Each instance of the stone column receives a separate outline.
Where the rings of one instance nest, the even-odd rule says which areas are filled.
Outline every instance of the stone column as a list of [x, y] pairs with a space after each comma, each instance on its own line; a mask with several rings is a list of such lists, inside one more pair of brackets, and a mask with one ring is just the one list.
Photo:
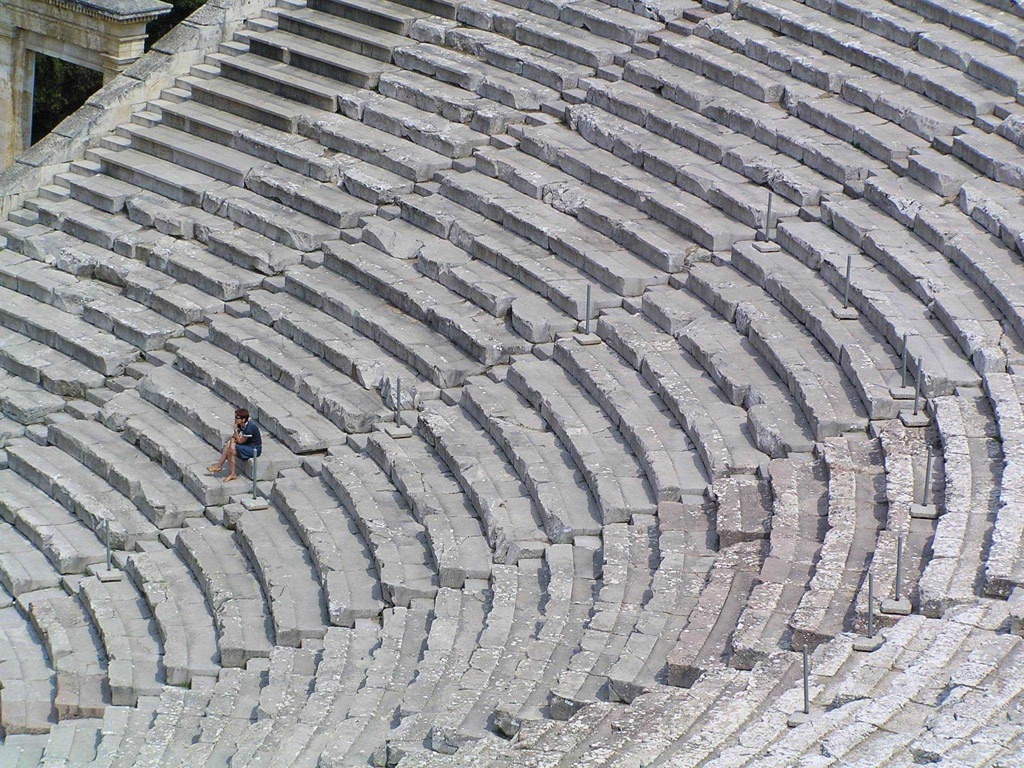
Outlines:
[[22, 62], [23, 54], [16, 30], [5, 26], [0, 26], [0, 170], [9, 166], [17, 155], [23, 148], [22, 108], [23, 104], [23, 82], [24, 76]]

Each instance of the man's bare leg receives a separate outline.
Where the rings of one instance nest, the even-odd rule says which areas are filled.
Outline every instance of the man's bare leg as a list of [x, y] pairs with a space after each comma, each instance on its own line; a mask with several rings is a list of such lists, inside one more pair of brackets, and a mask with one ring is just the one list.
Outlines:
[[229, 455], [233, 455], [234, 439], [232, 436], [225, 445], [223, 450], [218, 460], [215, 464], [208, 467], [208, 472], [215, 473], [221, 471], [226, 460], [228, 459]]
[[222, 479], [224, 483], [230, 482], [237, 479], [236, 472], [236, 451], [233, 439], [230, 444], [230, 448], [227, 459], [229, 467], [229, 475]]

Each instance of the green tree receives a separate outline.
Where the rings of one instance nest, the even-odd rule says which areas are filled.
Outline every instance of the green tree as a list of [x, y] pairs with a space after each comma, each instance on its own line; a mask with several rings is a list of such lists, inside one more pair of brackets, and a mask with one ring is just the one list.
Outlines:
[[49, 133], [66, 117], [81, 106], [102, 84], [102, 73], [41, 54], [35, 55], [34, 91], [31, 140], [33, 144]]
[[205, 0], [165, 0], [174, 6], [172, 11], [154, 20], [147, 25], [148, 38], [146, 44], [147, 49], [182, 20], [204, 4]]

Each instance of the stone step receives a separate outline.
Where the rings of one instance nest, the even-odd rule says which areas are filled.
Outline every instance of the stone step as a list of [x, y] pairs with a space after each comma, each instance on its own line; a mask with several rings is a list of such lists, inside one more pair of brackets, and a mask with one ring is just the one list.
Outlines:
[[297, 396], [252, 366], [239, 367], [234, 357], [210, 343], [203, 342], [181, 347], [177, 353], [177, 368], [202, 386], [212, 390], [235, 405], [249, 410], [253, 419], [295, 453], [301, 454], [326, 450], [329, 446], [345, 442], [344, 433], [333, 423]]
[[75, 359], [104, 376], [115, 376], [120, 374], [126, 366], [135, 361], [139, 355], [138, 349], [97, 329], [73, 315], [49, 306], [0, 286], [0, 325], [55, 349]]
[[105, 562], [104, 547], [91, 531], [55, 501], [11, 470], [2, 470], [0, 474], [3, 481], [0, 485], [0, 514], [6, 522], [14, 526], [45, 554], [60, 574], [83, 573], [88, 566]]
[[202, 589], [217, 626], [221, 667], [243, 667], [249, 659], [269, 657], [273, 642], [273, 627], [267, 604], [258, 581], [249, 568], [245, 557], [239, 549], [230, 532], [214, 526], [198, 526], [180, 530], [175, 539], [175, 551], [186, 563]]
[[107, 662], [101, 642], [82, 605], [75, 597], [58, 593], [31, 602], [28, 613], [33, 627], [44, 644], [54, 669], [56, 690], [53, 702], [57, 719], [102, 718], [105, 707], [110, 703]]
[[3, 529], [3, 537], [0, 544], [0, 584], [11, 597], [17, 598], [26, 593], [59, 587], [61, 577], [47, 559], [46, 555], [10, 523], [5, 520], [0, 523]]
[[90, 151], [92, 158], [101, 165], [104, 174], [147, 190], [185, 205], [201, 208], [206, 191], [222, 185], [212, 177], [196, 171], [187, 166], [134, 149], [114, 150], [99, 148]]
[[[134, 446], [192, 494], [205, 506], [220, 506], [229, 503], [230, 494], [239, 493], [247, 486], [244, 480], [226, 484], [218, 477], [211, 475], [206, 468], [222, 446], [219, 438], [212, 444], [187, 426], [176, 421], [171, 414], [141, 397], [137, 390], [127, 390], [112, 398], [101, 408], [98, 417], [102, 424], [114, 432], [118, 432], [127, 443]], [[282, 450], [265, 437], [265, 450], [258, 465], [258, 479], [263, 480], [274, 479], [282, 459]], [[251, 476], [252, 472], [246, 461], [238, 467], [240, 474]], [[217, 409], [223, 411], [228, 408], [215, 399]], [[217, 419], [213, 413], [207, 415], [212, 419]], [[164, 394], [167, 390], [157, 390]]]
[[[81, 316], [86, 305], [96, 300], [116, 295], [116, 290], [99, 282], [75, 275], [50, 266], [38, 259], [10, 251], [1, 251], [0, 256], [2, 260], [2, 271], [5, 287], [45, 303], [61, 311]], [[56, 231], [45, 236], [34, 238], [23, 247], [34, 253], [47, 254], [60, 247], [75, 244], [75, 239]]]
[[375, 28], [388, 33], [401, 36], [408, 36], [411, 26], [418, 19], [423, 18], [428, 14], [414, 10], [413, 4], [407, 5], [385, 1], [380, 3], [363, 0], [313, 0], [307, 7], [317, 11], [346, 19], [352, 22]]
[[485, 580], [489, 577], [491, 553], [481, 524], [470, 501], [465, 498], [459, 485], [440, 459], [420, 440], [397, 440], [380, 431], [370, 436], [367, 452], [390, 478], [416, 519], [423, 527], [437, 564], [439, 589], [462, 589], [467, 579]]
[[[816, 223], [791, 221], [780, 225], [778, 241], [783, 248], [813, 268], [835, 288], [845, 290], [846, 261], [852, 260], [850, 302], [856, 308], [864, 312], [893, 348], [902, 349], [902, 334], [908, 334], [908, 353], [910, 360], [922, 359], [925, 395], [948, 392], [956, 385], [976, 385], [979, 380], [976, 373], [943, 330], [936, 328], [939, 322], [925, 316], [920, 301], [910, 297], [896, 285], [894, 280], [878, 273], [863, 257], [857, 247]], [[827, 253], [822, 248], [826, 243], [831, 250]]]
[[983, 505], [975, 498], [997, 499], [1002, 460], [992, 408], [983, 395], [965, 393], [960, 397], [941, 397], [933, 400], [933, 413], [941, 442], [945, 482], [944, 501], [932, 544], [932, 554], [918, 584], [920, 609], [925, 616], [940, 617], [952, 606], [974, 602], [975, 583], [982, 583], [986, 551], [997, 516], [995, 504], [988, 501]]
[[[347, 95], [355, 90], [355, 86], [293, 66], [273, 61], [252, 52], [236, 56], [213, 55], [209, 57], [220, 65], [224, 79], [265, 92], [275, 97], [331, 113], [337, 112], [339, 95]], [[276, 117], [274, 122], [279, 126], [285, 125]], [[268, 113], [264, 110], [257, 114], [264, 115]], [[291, 118], [287, 125], [294, 125]], [[277, 111], [282, 111], [284, 107], [279, 107]]]
[[1004, 373], [990, 373], [985, 376], [985, 392], [992, 405], [1002, 443], [1003, 466], [999, 493], [1000, 501], [996, 514], [991, 546], [986, 561], [986, 593], [995, 596], [1010, 595], [1016, 587], [1021, 586], [1024, 569], [1020, 548], [1022, 537], [1016, 533], [1019, 523], [1012, 511], [1014, 495], [1019, 492], [1019, 483], [1015, 480], [1020, 455], [1019, 436], [1015, 426], [1024, 415], [1021, 411], [1021, 387], [1018, 376]]
[[569, 340], [556, 343], [554, 358], [601, 406], [605, 413], [617, 426], [643, 467], [648, 480], [659, 501], [677, 501], [683, 496], [702, 496], [709, 480], [702, 470], [698, 453], [685, 432], [675, 424], [668, 410], [646, 386], [642, 376], [637, 372], [621, 368], [622, 362], [612, 351], [602, 345], [587, 347]]
[[716, 316], [696, 298], [682, 291], [667, 289], [647, 293], [644, 299], [643, 314], [667, 332], [676, 336], [679, 342], [713, 379], [729, 402], [746, 410], [755, 446], [770, 456], [777, 457], [793, 452], [807, 452], [813, 447], [813, 436], [799, 405], [755, 349], [737, 333], [729, 335], [724, 320]]
[[312, 562], [299, 537], [276, 509], [244, 511], [235, 523], [240, 547], [246, 555], [263, 588], [274, 625], [275, 644], [297, 647], [307, 638], [321, 639], [326, 631], [327, 619], [325, 605]]
[[857, 394], [849, 383], [844, 381], [840, 367], [804, 328], [782, 309], [773, 304], [763, 302], [763, 292], [730, 267], [702, 264], [693, 266], [687, 280], [687, 287], [727, 319], [746, 326], [746, 335], [754, 348], [771, 366], [799, 403], [817, 439], [853, 431], [866, 431], [867, 424], [866, 413]]
[[63, 398], [41, 389], [37, 384], [28, 382], [0, 371], [0, 410], [11, 420], [24, 426], [42, 423], [63, 410], [65, 403]]
[[59, 503], [81, 520], [103, 540], [109, 525], [110, 547], [121, 550], [135, 550], [140, 541], [154, 541], [159, 531], [139, 511], [131, 501], [108, 483], [105, 477], [93, 473], [88, 468], [70, 460], [70, 456], [54, 446], [41, 447], [28, 441], [9, 444], [7, 450], [9, 467]]
[[792, 645], [797, 648], [806, 643], [811, 648], [845, 630], [845, 618], [863, 580], [880, 525], [879, 507], [885, 501], [877, 492], [877, 443], [861, 438], [847, 437], [825, 439], [822, 453], [828, 476], [828, 528], [825, 532], [813, 577], [790, 622], [793, 633]]
[[[610, 421], [594, 400], [581, 391], [579, 384], [556, 365], [525, 361], [517, 362], [509, 369], [509, 383], [513, 389], [529, 401], [559, 438], [585, 479], [602, 513], [604, 524], [627, 521], [635, 514], [651, 514], [656, 507], [654, 494], [635, 455], [624, 446], [620, 430]], [[580, 423], [589, 425], [587, 435], [579, 430]]]
[[[387, 302], [343, 278], [325, 269], [293, 268], [286, 276], [286, 291], [375, 342], [392, 355], [414, 368], [421, 375], [440, 387], [457, 386], [469, 376], [483, 371], [481, 365], [443, 336], [391, 308]], [[382, 318], [387, 318], [387, 323], [380, 322]]]
[[[170, 366], [164, 366], [150, 372], [139, 383], [138, 392], [142, 399], [164, 412], [174, 421], [200, 437], [218, 451], [232, 432], [232, 416], [234, 404], [221, 399], [207, 388]], [[263, 429], [264, 455], [260, 456], [258, 480], [272, 480], [279, 471], [297, 466], [302, 462], [272, 434]], [[150, 455], [161, 456], [161, 463], [177, 465], [181, 473], [188, 464], [185, 459], [191, 451], [173, 453], [182, 457], [180, 461], [164, 455], [156, 448], [144, 443], [145, 434], [134, 432], [129, 421], [129, 440], [136, 442]], [[109, 416], [113, 426], [121, 418], [115, 409]], [[250, 474], [249, 467], [242, 466], [244, 474]], [[195, 463], [196, 452], [191, 452], [193, 458], [191, 463]], [[191, 447], [190, 443], [183, 440], [181, 444]], [[150, 425], [158, 422], [150, 421]]]
[[323, 118], [315, 117], [301, 122], [299, 129], [302, 135], [315, 140], [331, 149], [364, 161], [415, 182], [424, 182], [432, 180], [436, 173], [452, 167], [452, 159], [410, 141], [401, 139], [388, 132], [341, 115]]
[[167, 685], [188, 686], [193, 680], [199, 688], [200, 678], [216, 677], [220, 669], [217, 637], [213, 616], [208, 608], [199, 585], [184, 563], [171, 550], [133, 553], [127, 557], [125, 571], [144, 598], [162, 643], [163, 655], [161, 661]]
[[284, 10], [277, 12], [278, 30], [298, 35], [369, 58], [389, 63], [394, 49], [409, 43], [407, 37], [391, 33], [353, 21], [310, 8], [305, 8], [292, 11]]
[[[480, 39], [478, 34], [466, 39], [470, 31], [462, 30], [463, 39], [455, 37], [457, 33], [454, 29], [444, 40], [463, 50], [455, 50], [431, 43], [410, 44], [393, 51], [394, 62], [404, 70], [426, 76], [437, 81], [476, 95], [504, 108], [496, 110], [498, 121], [506, 126], [523, 122], [522, 112], [538, 112], [543, 104], [557, 103], [560, 94], [553, 87], [550, 76], [534, 65], [529, 46], [513, 46], [511, 51], [507, 42], [499, 38], [497, 48], [491, 38]], [[524, 52], [528, 62], [525, 67], [519, 51]], [[505, 57], [515, 57], [517, 64], [505, 61]], [[477, 56], [478, 49], [483, 54], [484, 62]], [[582, 75], [590, 74], [590, 70], [583, 70]]]
[[124, 576], [115, 581], [93, 576], [80, 581], [81, 598], [86, 611], [102, 642], [107, 661], [107, 673], [112, 706], [137, 706], [140, 696], [158, 696], [162, 688], [164, 675], [161, 666], [161, 649], [157, 641], [153, 619], [135, 586]]
[[536, 245], [549, 250], [561, 260], [585, 272], [615, 293], [629, 296], [640, 295], [648, 286], [667, 283], [667, 277], [610, 240], [593, 232], [573, 218], [519, 192], [499, 181], [479, 174], [444, 174], [440, 193], [450, 200], [487, 217], [513, 232], [529, 239]]
[[192, 105], [199, 104], [255, 122], [286, 133], [297, 133], [300, 118], [310, 113], [310, 108], [293, 100], [229, 78], [225, 72], [225, 76], [208, 80], [198, 80], [191, 83]]
[[346, 514], [341, 504], [328, 490], [320, 479], [306, 475], [304, 471], [296, 469], [288, 471], [275, 481], [272, 497], [275, 507], [283, 513], [302, 540], [317, 571], [331, 624], [350, 628], [362, 619], [378, 618], [384, 606], [373, 559], [355, 524]]
[[37, 384], [50, 393], [64, 397], [83, 398], [88, 390], [104, 386], [104, 377], [68, 355], [15, 331], [4, 329], [0, 334], [0, 367], [26, 381]]
[[184, 761], [196, 761], [192, 764], [208, 761], [223, 760], [236, 753], [250, 726], [254, 711], [258, 705], [260, 694], [267, 682], [269, 661], [265, 659], [253, 659], [247, 664], [245, 669], [226, 669], [222, 671], [213, 690], [210, 704], [198, 722], [199, 733], [196, 740], [181, 750]]
[[[558, 156], [564, 153], [566, 168], [581, 169], [582, 158], [588, 154], [586, 148], [578, 152], [558, 140], [572, 135], [561, 131], [544, 133], [548, 128], [539, 128], [524, 135], [519, 145], [524, 151], [513, 149], [499, 150], [491, 148], [481, 149], [476, 153], [477, 169], [490, 176], [498, 178], [520, 191], [533, 197], [562, 205], [579, 220], [658, 268], [671, 273], [682, 271], [693, 261], [706, 256], [701, 249], [690, 245], [680, 246], [678, 233], [635, 207], [625, 208], [617, 198], [599, 190], [597, 186], [606, 187], [604, 177], [595, 178], [593, 171], [576, 170], [588, 186], [581, 191], [577, 178], [540, 158], [545, 157], [555, 164]], [[569, 154], [577, 157], [577, 166], [568, 163]], [[551, 142], [541, 138], [550, 134]]]
[[508, 231], [498, 222], [492, 221], [455, 203], [435, 195], [428, 197], [406, 196], [400, 199], [403, 219], [432, 234], [447, 238], [477, 260], [493, 268], [547, 300], [572, 318], [581, 319], [585, 318], [587, 285], [591, 286], [591, 313], [594, 318], [600, 309], [621, 306], [621, 298], [604, 286], [593, 282], [585, 270], [564, 261], [528, 239]]
[[338, 379], [336, 370], [294, 342], [280, 335], [271, 335], [266, 326], [247, 318], [219, 317], [210, 322], [210, 340], [219, 347], [242, 362], [252, 366], [292, 392], [342, 429], [352, 432], [369, 432], [375, 423], [392, 418], [386, 405], [355, 382]]
[[[540, 556], [549, 537], [555, 540], [566, 540], [572, 533], [559, 517], [545, 518], [544, 513], [535, 512], [527, 489], [520, 483], [517, 475], [507, 464], [507, 460], [456, 407], [438, 408], [422, 412], [419, 423], [420, 430], [461, 486], [463, 493], [469, 497], [486, 533], [496, 563], [516, 563], [522, 558]], [[481, 464], [473, 457], [488, 456], [491, 460]]]
[[[577, 324], [522, 285], [508, 279], [506, 275], [485, 262], [477, 260], [454, 244], [430, 236], [424, 231], [402, 220], [383, 221], [378, 219], [369, 223], [363, 230], [363, 242], [392, 257], [382, 264], [385, 271], [394, 269], [405, 275], [405, 265], [396, 261], [400, 259], [423, 275], [461, 297], [470, 301], [492, 316], [510, 320], [514, 331], [532, 344], [553, 341], [558, 333], [575, 330]], [[442, 296], [446, 302], [449, 297], [430, 285], [426, 293]], [[373, 259], [370, 264], [379, 264], [381, 260]], [[410, 280], [417, 279], [410, 273]], [[369, 279], [375, 279], [371, 272]]]
[[381, 73], [391, 69], [390, 65], [372, 58], [337, 47], [331, 42], [323, 42], [279, 29], [274, 31], [248, 34], [249, 47], [252, 54], [283, 63], [302, 70], [361, 88], [374, 88]]
[[899, 409], [889, 392], [890, 387], [902, 386], [889, 354], [863, 322], [855, 324], [838, 319], [841, 304], [827, 285], [817, 285], [807, 279], [806, 268], [780, 252], [764, 251], [754, 246], [743, 245], [733, 249], [732, 263], [739, 271], [758, 284], [797, 319], [828, 352], [854, 384], [870, 419], [896, 418]]
[[437, 591], [436, 567], [423, 528], [399, 500], [391, 495], [393, 486], [368, 457], [361, 456], [349, 449], [339, 448], [323, 462], [322, 477], [331, 490], [342, 502], [356, 524], [373, 555], [385, 599], [393, 605], [407, 607], [417, 598], [431, 598]]
[[151, 725], [138, 749], [136, 761], [156, 764], [172, 764], [183, 759], [187, 750], [200, 733], [200, 719], [212, 699], [213, 683], [190, 691], [174, 687], [165, 687], [159, 699]]
[[728, 401], [708, 374], [676, 341], [663, 335], [657, 327], [642, 317], [617, 310], [602, 315], [596, 331], [606, 343], [644, 377], [645, 381], [657, 392], [676, 420], [686, 431], [694, 445], [710, 478], [714, 479], [736, 472], [749, 474], [768, 461], [768, 457], [755, 447], [746, 411]]
[[0, 671], [3, 675], [5, 695], [0, 713], [5, 735], [5, 748], [13, 744], [19, 734], [47, 734], [56, 720], [54, 708], [55, 682], [53, 669], [48, 661], [47, 651], [37, 633], [12, 604], [0, 609], [0, 635], [3, 651], [0, 663]]
[[146, 519], [159, 529], [182, 527], [186, 518], [203, 517], [204, 505], [177, 482], [175, 478], [158, 466], [153, 466], [144, 453], [122, 439], [120, 435], [95, 422], [78, 421], [50, 427], [49, 438], [53, 444], [86, 466], [131, 500]]
[[488, 145], [488, 136], [458, 122], [451, 121], [442, 115], [425, 111], [401, 101], [376, 94], [368, 93], [361, 98], [352, 98], [345, 101], [344, 110], [346, 115], [360, 119], [365, 125], [382, 130], [397, 137], [404, 138], [441, 155], [455, 159], [471, 157], [476, 149]]
[[271, 327], [343, 374], [350, 377], [367, 390], [380, 390], [384, 383], [401, 377], [403, 391], [402, 408], [418, 400], [436, 398], [436, 389], [417, 375], [414, 369], [394, 358], [382, 356], [379, 346], [344, 323], [311, 307], [290, 294], [256, 291], [249, 294], [251, 316], [260, 323]]
[[88, 718], [79, 720], [66, 720], [56, 724], [51, 730], [40, 759], [39, 765], [69, 764], [76, 762], [83, 764], [95, 760], [97, 755], [96, 743], [98, 741], [103, 720], [99, 718]]
[[482, 378], [473, 380], [463, 393], [462, 405], [466, 412], [490, 436], [526, 487], [538, 509], [546, 531], [554, 542], [568, 541], [570, 537], [592, 535], [599, 532], [600, 510], [583, 476], [574, 474], [556, 483], [548, 468], [556, 466], [572, 466], [573, 458], [556, 433], [550, 429], [525, 399], [520, 399], [513, 391]]
[[353, 245], [326, 244], [324, 267], [362, 286], [368, 291], [386, 300], [393, 308], [447, 338], [465, 352], [486, 366], [505, 363], [511, 356], [529, 351], [530, 346], [515, 336], [502, 321], [476, 308], [441, 285], [423, 276], [413, 267], [359, 242]]

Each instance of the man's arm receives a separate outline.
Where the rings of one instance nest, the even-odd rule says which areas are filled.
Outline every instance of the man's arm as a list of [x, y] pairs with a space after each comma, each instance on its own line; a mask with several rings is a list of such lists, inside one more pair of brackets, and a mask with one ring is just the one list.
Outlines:
[[236, 443], [243, 444], [247, 441], [249, 436], [242, 431], [236, 428], [235, 433], [235, 439]]

